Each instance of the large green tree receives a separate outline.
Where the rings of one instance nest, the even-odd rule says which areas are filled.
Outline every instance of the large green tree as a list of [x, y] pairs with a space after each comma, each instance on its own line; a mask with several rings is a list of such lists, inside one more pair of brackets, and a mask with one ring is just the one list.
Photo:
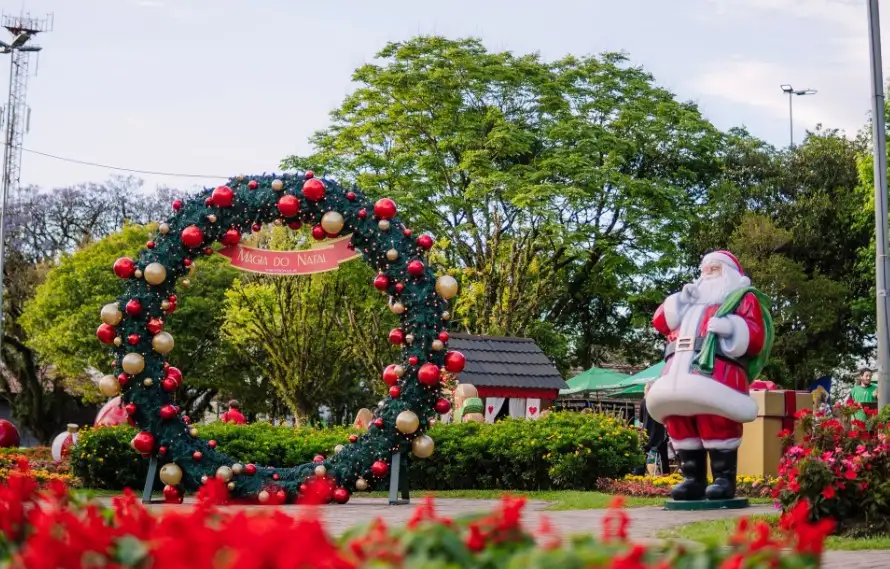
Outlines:
[[537, 56], [488, 51], [479, 41], [422, 37], [388, 45], [378, 53], [378, 62], [359, 67], [352, 78], [359, 85], [331, 115], [331, 124], [313, 137], [314, 154], [284, 160], [285, 167], [312, 168], [358, 183], [369, 192], [394, 196], [416, 221], [415, 229], [435, 232], [445, 252], [441, 262], [456, 269], [463, 286], [457, 325], [474, 332], [550, 337], [559, 330], [570, 337], [578, 363], [585, 366], [620, 348], [633, 331], [627, 309], [630, 298], [648, 285], [638, 277], [677, 253], [678, 233], [689, 225], [693, 206], [717, 174], [715, 155], [721, 136], [692, 103], [683, 103], [619, 54], [565, 58], [549, 63]]

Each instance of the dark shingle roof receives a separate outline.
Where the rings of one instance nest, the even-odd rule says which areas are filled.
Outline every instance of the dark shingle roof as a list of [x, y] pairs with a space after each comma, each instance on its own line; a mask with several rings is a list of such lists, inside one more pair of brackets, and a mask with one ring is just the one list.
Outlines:
[[450, 334], [449, 348], [463, 353], [466, 358], [465, 370], [458, 375], [460, 383], [468, 383], [478, 387], [503, 387], [545, 389], [567, 389], [567, 385], [554, 365], [532, 339], [511, 337], [475, 336], [464, 334]]

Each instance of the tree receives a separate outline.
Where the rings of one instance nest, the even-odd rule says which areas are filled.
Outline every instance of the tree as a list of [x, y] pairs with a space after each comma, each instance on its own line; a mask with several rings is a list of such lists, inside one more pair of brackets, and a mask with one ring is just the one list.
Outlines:
[[371, 193], [391, 195], [418, 216], [416, 229], [435, 232], [446, 251], [442, 262], [458, 269], [464, 290], [456, 323], [472, 332], [532, 335], [544, 319], [572, 338], [577, 361], [584, 367], [600, 357], [600, 346], [617, 347], [631, 330], [627, 315], [628, 300], [638, 286], [634, 278], [676, 252], [679, 232], [688, 226], [694, 203], [717, 173], [715, 152], [721, 136], [692, 103], [677, 103], [672, 94], [654, 84], [653, 78], [618, 54], [566, 58], [549, 64], [536, 56], [488, 52], [478, 40], [449, 40], [439, 37], [420, 37], [401, 43], [389, 43], [378, 55], [380, 63], [361, 66], [352, 77], [360, 86], [331, 115], [331, 125], [313, 136], [314, 155], [285, 159], [286, 167], [313, 168], [355, 182]]

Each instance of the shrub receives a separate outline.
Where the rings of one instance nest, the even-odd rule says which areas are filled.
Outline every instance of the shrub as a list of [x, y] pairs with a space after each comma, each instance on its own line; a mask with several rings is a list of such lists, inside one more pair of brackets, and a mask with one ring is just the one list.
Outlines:
[[225, 482], [214, 479], [199, 494], [200, 505], [188, 511], [153, 513], [142, 507], [131, 492], [115, 499], [113, 508], [67, 499], [64, 486], [52, 485], [51, 492], [37, 493], [35, 481], [25, 473], [15, 473], [7, 484], [0, 483], [0, 511], [8, 515], [0, 525], [0, 565], [30, 569], [76, 566], [121, 568], [241, 566], [274, 568], [313, 567], [331, 569], [438, 569], [448, 567], [487, 569], [574, 567], [630, 568], [731, 567], [817, 568], [826, 537], [832, 528], [831, 522], [808, 523], [805, 503], [784, 517], [775, 536], [763, 521], [752, 527], [742, 520], [728, 547], [634, 544], [628, 538], [629, 516], [619, 509], [612, 509], [603, 520], [602, 536], [563, 540], [545, 520], [534, 533], [522, 526], [523, 499], [506, 499], [490, 514], [452, 520], [439, 516], [431, 499], [419, 506], [405, 528], [389, 529], [381, 519], [348, 532], [341, 540], [331, 539], [311, 508], [295, 519], [277, 510], [270, 513], [233, 512], [218, 506], [225, 498]]
[[[411, 487], [418, 490], [502, 488], [514, 490], [561, 489], [594, 489], [598, 478], [623, 476], [643, 461], [637, 433], [612, 417], [590, 414], [552, 413], [536, 421], [521, 419], [503, 421], [493, 425], [470, 423], [455, 425], [436, 425], [428, 432], [436, 443], [436, 451], [430, 459], [412, 461], [409, 471]], [[198, 427], [203, 438], [216, 440], [220, 449], [239, 462], [288, 467], [310, 462], [317, 454], [330, 455], [337, 444], [346, 444], [349, 434], [357, 431], [345, 428], [324, 429], [277, 427], [262, 423], [241, 426], [214, 423]], [[128, 444], [137, 431], [128, 426], [82, 430], [77, 447], [72, 452], [74, 471], [87, 487], [114, 489], [126, 487], [142, 488], [147, 471], [147, 461], [132, 451]]]

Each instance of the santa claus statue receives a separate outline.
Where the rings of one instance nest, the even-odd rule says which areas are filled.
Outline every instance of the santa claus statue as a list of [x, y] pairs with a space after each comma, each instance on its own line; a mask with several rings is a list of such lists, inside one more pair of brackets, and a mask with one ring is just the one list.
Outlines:
[[[708, 499], [715, 500], [734, 498], [736, 488], [737, 454], [742, 438], [742, 424], [756, 419], [758, 407], [748, 393], [748, 385], [763, 369], [772, 346], [773, 333], [769, 299], [751, 286], [737, 258], [726, 250], [706, 254], [702, 262], [700, 278], [667, 298], [657, 311], [653, 320], [654, 327], [667, 338], [662, 375], [653, 384], [646, 397], [647, 410], [655, 420], [665, 425], [679, 459], [684, 480], [672, 489], [672, 499], [680, 501]], [[713, 484], [707, 485], [706, 458], [710, 456]]]

